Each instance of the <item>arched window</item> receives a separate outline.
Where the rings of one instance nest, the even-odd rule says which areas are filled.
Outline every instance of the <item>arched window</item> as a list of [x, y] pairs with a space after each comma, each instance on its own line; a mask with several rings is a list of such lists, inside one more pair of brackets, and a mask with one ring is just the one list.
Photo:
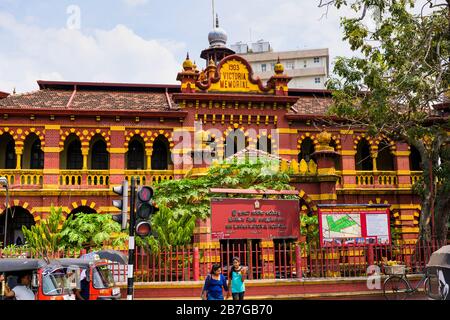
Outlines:
[[413, 146], [411, 146], [410, 149], [411, 153], [410, 154], [409, 160], [410, 162], [410, 170], [413, 171], [421, 171], [423, 170], [421, 161], [422, 163], [420, 152]]
[[373, 169], [373, 164], [371, 156], [370, 147], [370, 146], [367, 140], [363, 139], [358, 143], [357, 148], [357, 152], [355, 156], [355, 164], [356, 170], [361, 171], [372, 171]]
[[394, 163], [394, 158], [392, 154], [390, 149], [390, 145], [386, 140], [382, 140], [379, 144], [378, 147], [377, 166], [377, 170], [382, 171], [393, 171], [395, 166]]
[[83, 167], [83, 158], [81, 148], [81, 143], [80, 141], [77, 137], [76, 139], [69, 143], [67, 150], [67, 169], [70, 170], [81, 170]]
[[306, 138], [302, 141], [301, 148], [298, 159], [298, 161], [304, 160], [309, 163], [312, 159], [312, 155], [314, 152], [314, 146], [313, 142], [310, 138]]
[[160, 135], [155, 141], [153, 145], [153, 151], [151, 161], [151, 166], [152, 170], [168, 170], [169, 166], [171, 164], [171, 157], [169, 145], [169, 142], [166, 137]]
[[13, 139], [9, 140], [6, 146], [6, 156], [5, 169], [16, 169], [17, 162], [17, 158], [15, 150], [15, 143]]
[[[30, 137], [30, 141], [25, 141], [25, 148], [29, 148], [29, 152], [27, 149], [25, 155], [29, 158], [27, 159], [23, 159], [24, 169], [26, 164], [28, 167], [28, 161], [29, 163], [29, 168], [35, 170], [39, 170], [44, 169], [44, 152], [42, 151], [41, 144], [41, 140], [39, 140], [39, 137], [35, 136], [34, 137]], [[30, 148], [28, 145], [28, 144], [31, 144]]]
[[234, 131], [230, 132], [226, 139], [225, 150], [225, 157], [227, 158], [234, 155], [235, 154], [244, 149], [248, 146], [248, 138], [247, 140], [243, 131], [239, 129], [235, 129]]
[[136, 138], [130, 142], [128, 147], [128, 151], [126, 155], [127, 163], [127, 169], [132, 170], [144, 170], [145, 168], [145, 162], [144, 147], [142, 142]]
[[92, 146], [91, 161], [91, 169], [94, 170], [108, 170], [109, 168], [109, 154], [107, 150], [107, 147], [106, 142], [101, 139], [100, 139], [95, 142], [94, 142]]
[[[334, 158], [335, 170], [339, 170], [338, 171], [342, 170], [341, 160], [342, 160], [341, 156], [340, 155], [336, 155]], [[332, 139], [330, 143], [330, 146], [334, 148], [335, 151], [337, 151], [337, 145], [336, 141]]]
[[270, 154], [272, 154], [272, 146], [271, 139], [266, 136], [262, 136], [258, 139], [257, 144], [257, 149], [260, 150], [264, 151]]

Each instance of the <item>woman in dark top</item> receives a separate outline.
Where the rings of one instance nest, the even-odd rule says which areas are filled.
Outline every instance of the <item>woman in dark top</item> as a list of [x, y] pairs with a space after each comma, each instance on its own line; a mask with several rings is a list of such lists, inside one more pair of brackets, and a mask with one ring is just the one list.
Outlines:
[[207, 300], [224, 300], [223, 289], [228, 292], [228, 286], [225, 277], [223, 276], [221, 266], [215, 263], [212, 267], [210, 274], [206, 277], [205, 282], [203, 289], [202, 296], [203, 299], [207, 298]]

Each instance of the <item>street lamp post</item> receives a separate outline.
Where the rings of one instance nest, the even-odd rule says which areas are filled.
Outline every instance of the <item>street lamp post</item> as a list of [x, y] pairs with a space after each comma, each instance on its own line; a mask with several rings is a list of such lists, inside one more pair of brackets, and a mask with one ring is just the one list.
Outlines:
[[5, 177], [0, 177], [0, 185], [6, 188], [6, 204], [5, 221], [4, 238], [3, 247], [6, 247], [7, 243], [7, 230], [8, 216], [9, 198], [9, 188], [8, 179]]

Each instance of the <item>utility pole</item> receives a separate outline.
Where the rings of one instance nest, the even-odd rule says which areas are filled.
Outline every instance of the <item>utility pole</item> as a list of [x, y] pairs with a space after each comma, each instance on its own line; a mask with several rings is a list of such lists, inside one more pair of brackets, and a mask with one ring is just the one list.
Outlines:
[[128, 269], [128, 278], [127, 285], [128, 283], [127, 292], [127, 300], [133, 300], [134, 296], [134, 272], [135, 250], [135, 235], [134, 237], [135, 231], [135, 209], [136, 181], [133, 176], [131, 179], [131, 187], [130, 208], [130, 212], [129, 235], [129, 246]]
[[8, 226], [9, 202], [9, 186], [8, 179], [5, 177], [0, 177], [0, 185], [6, 188], [6, 199], [5, 220], [4, 239], [3, 243], [3, 247], [6, 248], [7, 244], [7, 234], [8, 234], [7, 230]]

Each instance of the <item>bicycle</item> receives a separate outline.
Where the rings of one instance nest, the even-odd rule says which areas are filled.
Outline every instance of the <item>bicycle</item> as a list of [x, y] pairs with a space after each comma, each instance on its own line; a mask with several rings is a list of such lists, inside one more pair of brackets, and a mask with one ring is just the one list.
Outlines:
[[439, 284], [437, 276], [431, 274], [426, 270], [419, 282], [413, 287], [408, 279], [406, 275], [407, 268], [403, 265], [398, 265], [394, 266], [385, 266], [385, 274], [389, 275], [383, 284], [383, 293], [386, 300], [403, 300], [420, 290], [419, 289], [423, 284], [426, 295], [433, 300], [441, 300], [443, 299], [439, 291]]

